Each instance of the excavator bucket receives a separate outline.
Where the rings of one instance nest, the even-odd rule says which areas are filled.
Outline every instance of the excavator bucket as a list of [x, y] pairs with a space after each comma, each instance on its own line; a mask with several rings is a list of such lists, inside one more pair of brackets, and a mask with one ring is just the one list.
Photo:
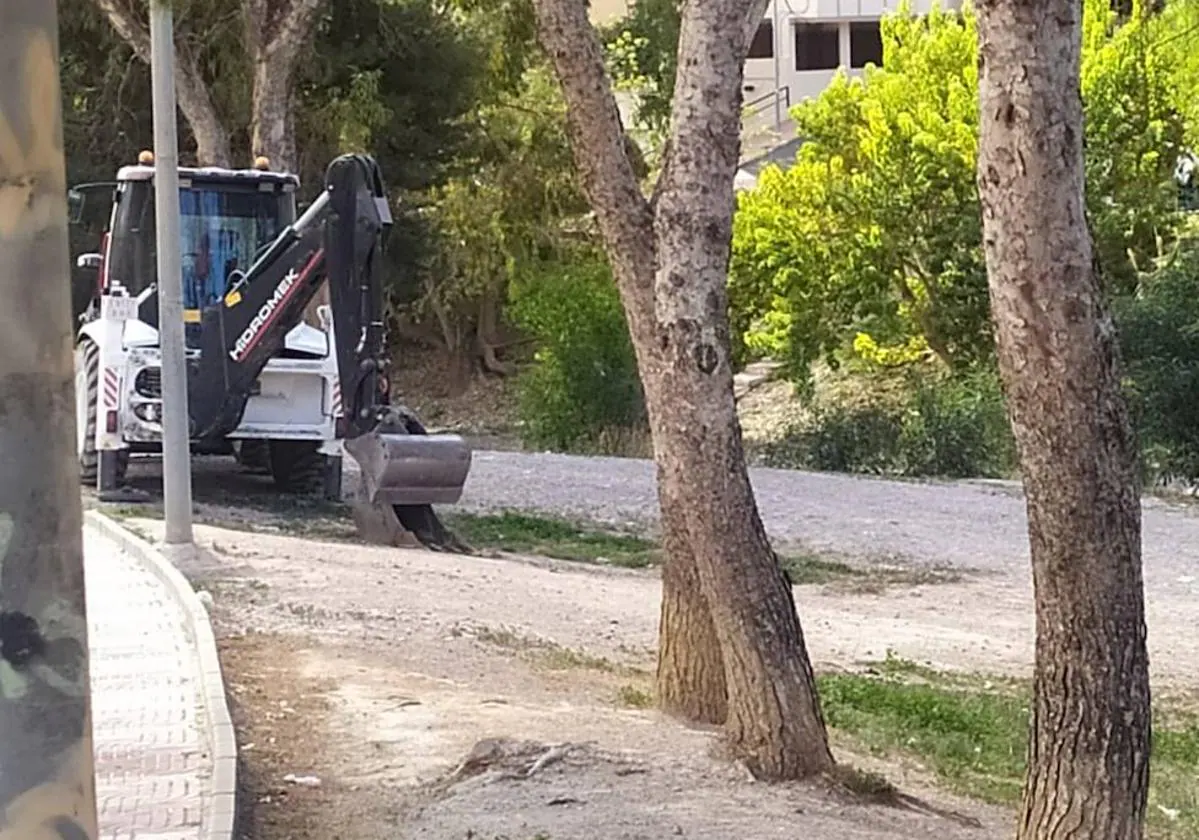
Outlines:
[[471, 463], [471, 451], [464, 439], [456, 435], [422, 435], [388, 433], [373, 431], [345, 441], [345, 450], [357, 463], [361, 472], [365, 501], [372, 504], [409, 505], [452, 504], [460, 500]]
[[432, 509], [431, 504], [452, 504], [460, 499], [471, 464], [471, 449], [460, 436], [393, 433], [373, 431], [345, 441], [344, 448], [359, 467], [358, 483], [352, 495], [351, 508], [359, 534], [366, 542], [401, 547], [421, 547], [459, 553], [471, 553], [471, 549], [445, 528]]

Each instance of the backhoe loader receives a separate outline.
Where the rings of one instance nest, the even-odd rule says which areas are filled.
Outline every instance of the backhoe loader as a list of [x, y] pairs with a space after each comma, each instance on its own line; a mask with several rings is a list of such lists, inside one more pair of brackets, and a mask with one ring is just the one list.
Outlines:
[[[262, 449], [277, 486], [284, 492], [318, 492], [340, 500], [343, 453], [357, 461], [360, 485], [353, 495], [356, 520], [369, 541], [395, 543], [405, 531], [432, 549], [467, 550], [442, 526], [431, 505], [457, 503], [469, 472], [472, 452], [457, 435], [429, 435], [411, 411], [391, 401], [381, 279], [382, 248], [392, 220], [381, 172], [371, 157], [346, 154], [328, 165], [323, 192], [297, 217], [297, 177], [273, 171], [261, 158], [252, 169], [183, 168], [179, 170], [189, 423], [194, 454], [231, 454], [244, 446]], [[130, 453], [161, 451], [163, 405], [158, 323], [153, 156], [143, 152], [137, 165], [122, 168], [110, 189], [112, 207], [99, 252], [80, 255], [77, 267], [95, 274], [95, 292], [77, 314], [76, 389], [80, 474], [105, 494], [122, 486]], [[330, 304], [320, 307], [320, 327], [304, 323], [303, 313], [327, 281]], [[73, 206], [88, 200], [105, 185], [88, 185], [92, 192], [72, 191]]]

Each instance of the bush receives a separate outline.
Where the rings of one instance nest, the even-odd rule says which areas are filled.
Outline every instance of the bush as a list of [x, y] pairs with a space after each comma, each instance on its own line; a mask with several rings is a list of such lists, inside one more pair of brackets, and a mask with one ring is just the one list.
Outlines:
[[1193, 482], [1199, 478], [1199, 238], [1189, 237], [1181, 242], [1173, 256], [1141, 278], [1137, 295], [1117, 300], [1115, 307], [1126, 371], [1126, 391], [1139, 437], [1149, 480], [1164, 481], [1179, 479]]
[[960, 374], [937, 381], [919, 383], [907, 413], [902, 442], [906, 474], [954, 477], [997, 477], [1011, 474], [1016, 464], [1015, 448], [997, 375], [988, 369]]
[[[782, 362], [795, 381], [806, 379], [812, 364], [842, 351], [861, 333], [886, 350], [908, 347], [917, 338], [948, 366], [961, 371], [994, 360], [976, 180], [978, 124], [978, 57], [974, 15], [968, 3], [961, 14], [940, 11], [914, 18], [905, 2], [883, 19], [884, 64], [852, 79], [840, 72], [821, 94], [792, 108], [797, 135], [804, 140], [793, 167], [767, 167], [755, 188], [738, 195], [730, 273], [731, 322], [739, 360], [767, 356]], [[1124, 294], [1135, 281], [1136, 269], [1156, 253], [1159, 241], [1172, 242], [1178, 223], [1172, 171], [1183, 139], [1183, 122], [1175, 104], [1195, 88], [1175, 77], [1178, 60], [1161, 52], [1178, 34], [1138, 14], [1116, 21], [1106, 0], [1086, 0], [1082, 65], [1088, 217], [1110, 290]]]
[[537, 342], [535, 364], [523, 373], [519, 382], [519, 407], [525, 445], [567, 451], [624, 454], [630, 449], [644, 448], [647, 426], [643, 394], [623, 309], [608, 266], [595, 257], [571, 265], [553, 263], [519, 277], [512, 286], [510, 314], [517, 325]]
[[[1016, 460], [997, 375], [988, 369], [953, 375], [921, 373], [900, 374], [907, 380], [898, 397], [886, 395], [882, 387], [863, 399], [840, 394], [815, 397], [808, 420], [778, 441], [765, 447], [761, 457], [768, 465], [829, 471], [916, 477], [1000, 477], [1012, 474]], [[862, 382], [871, 382], [869, 377], [860, 376]]]

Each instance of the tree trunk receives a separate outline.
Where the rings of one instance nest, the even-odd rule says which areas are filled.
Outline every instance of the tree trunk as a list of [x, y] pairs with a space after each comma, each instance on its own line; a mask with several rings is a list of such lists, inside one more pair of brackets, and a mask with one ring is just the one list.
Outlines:
[[[298, 173], [298, 157], [294, 126], [294, 90], [296, 70], [301, 51], [312, 34], [325, 0], [243, 0], [247, 43], [251, 46], [253, 77], [251, 112], [251, 158], [265, 157], [273, 171]], [[310, 326], [319, 326], [318, 308], [330, 304], [328, 285], [323, 283], [305, 309], [301, 319]]]
[[1140, 839], [1146, 807], [1150, 734], [1150, 704], [1140, 547], [1140, 511], [1136, 448], [1121, 391], [1115, 330], [1103, 297], [1084, 211], [1083, 128], [1079, 77], [1081, 13], [1077, 0], [984, 0], [979, 3], [981, 137], [979, 171], [986, 257], [1001, 367], [1026, 490], [1035, 596], [1037, 639], [1029, 764], [1018, 836], [1021, 840], [1087, 837], [1091, 840]]
[[251, 46], [254, 67], [251, 126], [253, 157], [263, 156], [269, 159], [272, 168], [281, 171], [296, 172], [298, 166], [293, 115], [295, 74], [301, 51], [311, 36], [325, 0], [244, 0], [247, 41]]
[[252, 120], [251, 125], [252, 153], [255, 158], [262, 156], [268, 159], [273, 170], [296, 172], [297, 158], [294, 128], [292, 86], [289, 51], [271, 53], [263, 48], [255, 51], [252, 102]]
[[501, 360], [497, 351], [500, 330], [502, 301], [505, 296], [506, 284], [497, 284], [496, 288], [489, 289], [483, 292], [478, 303], [478, 316], [476, 320], [476, 351], [483, 373], [506, 377], [514, 375], [516, 371], [515, 365]]
[[666, 558], [662, 571], [662, 588], [656, 692], [659, 705], [666, 713], [697, 723], [721, 725], [726, 722], [728, 713], [727, 685], [721, 647], [707, 599], [704, 595], [683, 515], [685, 501], [665, 497], [673, 487], [664, 480], [660, 468], [658, 482], [663, 537], [662, 542]]
[[177, 48], [176, 90], [178, 105], [188, 123], [196, 145], [196, 166], [228, 167], [233, 164], [229, 134], [219, 117], [205, 81], [202, 77], [196, 57], [189, 48]]
[[[716, 0], [685, 5], [669, 154], [652, 208], [642, 195], [624, 144], [624, 132], [585, 6], [571, 0], [535, 0], [540, 36], [564, 88], [572, 146], [585, 190], [595, 210], [624, 303], [644, 385], [659, 474], [659, 495], [667, 540], [659, 687], [674, 710], [708, 719], [720, 713], [712, 696], [687, 696], [687, 685], [710, 693], [718, 683], [709, 675], [717, 654], [722, 659], [727, 701], [726, 731], [733, 750], [760, 779], [800, 778], [830, 769], [833, 763], [801, 630], [789, 587], [762, 527], [747, 472], [733, 394], [726, 288], [733, 206], [733, 181], [739, 150], [742, 67], [751, 29], [763, 18], [765, 3], [758, 0]], [[706, 601], [711, 624], [699, 618]]]
[[[196, 153], [197, 165], [228, 167], [231, 163], [229, 134], [218, 115], [216, 108], [200, 69], [198, 58], [185, 39], [177, 38], [175, 69], [177, 104], [190, 128], [197, 146]], [[118, 35], [128, 44], [139, 59], [148, 64], [150, 60], [150, 35], [137, 8], [127, 0], [94, 0], [98, 8], [103, 12]]]

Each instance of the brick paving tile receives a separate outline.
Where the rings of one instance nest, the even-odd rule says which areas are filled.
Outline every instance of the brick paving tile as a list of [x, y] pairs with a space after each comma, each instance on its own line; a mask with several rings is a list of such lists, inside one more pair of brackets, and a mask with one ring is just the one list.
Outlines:
[[194, 840], [199, 836], [202, 805], [210, 795], [211, 761], [204, 720], [198, 664], [185, 627], [185, 614], [159, 579], [113, 542], [86, 528], [84, 542], [97, 790], [101, 840]]

